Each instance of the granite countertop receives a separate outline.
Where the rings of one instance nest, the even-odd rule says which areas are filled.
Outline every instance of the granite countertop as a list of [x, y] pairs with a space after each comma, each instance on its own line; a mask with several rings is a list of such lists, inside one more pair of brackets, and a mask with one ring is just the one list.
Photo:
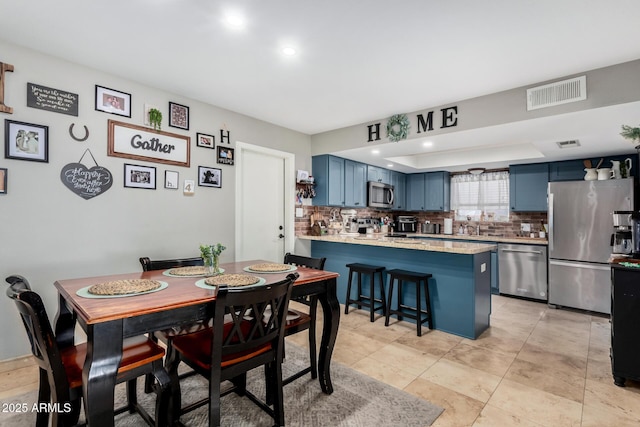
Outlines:
[[545, 238], [517, 237], [508, 237], [485, 235], [475, 235], [455, 234], [451, 235], [437, 234], [421, 234], [415, 233], [413, 234], [407, 234], [413, 237], [424, 238], [450, 239], [453, 240], [469, 240], [487, 242], [504, 243], [525, 244], [548, 245], [548, 240]]
[[345, 235], [337, 234], [335, 235], [326, 235], [318, 236], [298, 235], [297, 238], [304, 240], [309, 240], [340, 243], [365, 245], [374, 246], [438, 252], [442, 252], [458, 254], [475, 254], [492, 251], [496, 249], [496, 244], [465, 242], [461, 241], [426, 239], [387, 237], [380, 235]]

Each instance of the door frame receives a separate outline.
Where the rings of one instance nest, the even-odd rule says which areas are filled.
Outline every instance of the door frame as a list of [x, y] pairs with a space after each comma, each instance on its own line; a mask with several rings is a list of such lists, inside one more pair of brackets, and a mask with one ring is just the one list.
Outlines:
[[[295, 168], [295, 154], [242, 142], [236, 141], [235, 159], [236, 171], [235, 175], [237, 194], [235, 198], [235, 212], [238, 213], [243, 211], [244, 206], [243, 191], [245, 183], [243, 181], [243, 163], [242, 159], [244, 152], [249, 151], [260, 154], [273, 156], [284, 160], [284, 193], [283, 197], [284, 223], [284, 253], [292, 252], [295, 244], [295, 226], [294, 209], [295, 205], [294, 192], [296, 179]], [[239, 254], [243, 253], [243, 244], [240, 231], [243, 226], [242, 220], [236, 219], [235, 224], [235, 240], [236, 254], [235, 259], [237, 259]], [[242, 218], [239, 214], [235, 218]], [[256, 212], [256, 216], [259, 216], [259, 212]]]

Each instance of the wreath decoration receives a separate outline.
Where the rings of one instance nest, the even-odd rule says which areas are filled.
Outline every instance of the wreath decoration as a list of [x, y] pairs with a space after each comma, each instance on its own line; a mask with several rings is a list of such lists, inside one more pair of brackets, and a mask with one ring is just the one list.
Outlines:
[[392, 116], [391, 116], [387, 123], [387, 135], [390, 141], [395, 142], [402, 140], [407, 138], [410, 126], [409, 120], [406, 114], [397, 114]]

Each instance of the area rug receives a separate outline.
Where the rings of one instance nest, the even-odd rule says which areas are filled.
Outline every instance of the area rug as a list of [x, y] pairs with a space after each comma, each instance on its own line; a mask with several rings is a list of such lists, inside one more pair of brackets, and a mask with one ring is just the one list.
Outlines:
[[[442, 412], [442, 408], [371, 378], [336, 362], [332, 362], [331, 371], [334, 391], [330, 396], [322, 393], [319, 383], [308, 375], [287, 385], [284, 390], [285, 406], [285, 422], [287, 426], [347, 426], [351, 427], [392, 426], [420, 427], [431, 425]], [[246, 398], [231, 393], [222, 399], [222, 426], [272, 426], [273, 420]], [[207, 381], [198, 376], [192, 376], [181, 381], [183, 404], [194, 402], [206, 396], [208, 388]], [[307, 350], [293, 344], [287, 343], [283, 373], [285, 377], [302, 369], [308, 357]], [[5, 413], [0, 413], [0, 426], [31, 427], [35, 424], [35, 413]], [[247, 387], [258, 396], [264, 396], [264, 369], [255, 369], [248, 374]], [[183, 416], [180, 420], [187, 426], [208, 426], [207, 410], [206, 406]], [[119, 427], [137, 427], [146, 425], [138, 415], [125, 413], [116, 417], [115, 425]], [[1, 401], [2, 408], [8, 407], [12, 403], [32, 405], [38, 397], [34, 391], [17, 397]], [[151, 412], [155, 394], [145, 395], [143, 391], [143, 380], [139, 380], [139, 401]], [[116, 389], [116, 405], [125, 403], [124, 384], [119, 384]]]

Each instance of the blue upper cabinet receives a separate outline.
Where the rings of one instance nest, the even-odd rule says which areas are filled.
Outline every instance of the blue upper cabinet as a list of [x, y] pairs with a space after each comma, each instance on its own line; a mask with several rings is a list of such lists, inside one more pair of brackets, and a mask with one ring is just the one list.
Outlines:
[[370, 165], [367, 165], [367, 181], [381, 182], [387, 184], [392, 184], [392, 171], [382, 168]]
[[344, 184], [344, 206], [349, 207], [366, 207], [367, 199], [367, 165], [365, 164], [344, 159], [344, 166], [345, 175]]
[[449, 172], [442, 171], [436, 172], [413, 174], [407, 175], [407, 183], [406, 194], [407, 210], [414, 211], [450, 211], [450, 179]]
[[420, 173], [415, 174], [409, 174], [406, 178], [406, 198], [407, 210], [414, 211], [420, 211], [425, 210], [425, 181], [424, 174]]
[[393, 209], [402, 210], [407, 210], [406, 199], [406, 175], [402, 173], [394, 171], [391, 171], [391, 183], [394, 188], [394, 200]]
[[539, 163], [541, 164], [513, 165], [509, 167], [509, 174], [510, 186], [509, 191], [511, 211], [536, 212], [547, 212], [547, 190], [549, 179], [549, 163]]
[[366, 190], [367, 168], [365, 164], [344, 159], [339, 157], [328, 155], [320, 155], [312, 157], [312, 173], [314, 177], [316, 196], [313, 200], [313, 205], [322, 206], [353, 207], [366, 207]]
[[425, 201], [427, 211], [450, 211], [450, 177], [449, 172], [433, 172], [425, 174], [426, 185], [425, 186], [426, 190]]

